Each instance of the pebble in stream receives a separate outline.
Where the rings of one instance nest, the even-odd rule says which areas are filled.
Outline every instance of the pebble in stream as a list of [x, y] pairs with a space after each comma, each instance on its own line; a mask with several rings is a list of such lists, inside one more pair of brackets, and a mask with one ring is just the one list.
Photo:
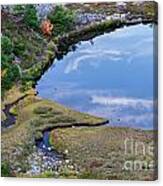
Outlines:
[[35, 150], [37, 151], [33, 153], [28, 157], [28, 162], [31, 166], [31, 167], [27, 172], [27, 174], [32, 175], [37, 175], [46, 171], [51, 170], [55, 172], [56, 171], [58, 171], [58, 167], [62, 164], [62, 162], [61, 158], [57, 157], [54, 153], [49, 151], [50, 152], [45, 151], [42, 149], [39, 148]]

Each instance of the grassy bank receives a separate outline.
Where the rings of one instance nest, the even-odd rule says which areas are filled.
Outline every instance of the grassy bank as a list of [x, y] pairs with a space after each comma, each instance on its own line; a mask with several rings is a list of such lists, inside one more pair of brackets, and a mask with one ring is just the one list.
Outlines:
[[[94, 117], [87, 114], [83, 114], [72, 110], [53, 102], [47, 100], [43, 100], [38, 98], [34, 95], [29, 95], [18, 103], [13, 110], [16, 112], [16, 124], [11, 128], [6, 129], [2, 134], [1, 139], [2, 137], [2, 165], [9, 164], [10, 170], [10, 175], [17, 176], [21, 173], [25, 173], [31, 165], [28, 164], [27, 159], [30, 153], [34, 151], [35, 147], [35, 140], [42, 138], [42, 132], [47, 129], [65, 126], [79, 125], [85, 123], [88, 125], [95, 125], [106, 121], [105, 119], [99, 118]], [[6, 176], [3, 173], [2, 171], [2, 176]]]

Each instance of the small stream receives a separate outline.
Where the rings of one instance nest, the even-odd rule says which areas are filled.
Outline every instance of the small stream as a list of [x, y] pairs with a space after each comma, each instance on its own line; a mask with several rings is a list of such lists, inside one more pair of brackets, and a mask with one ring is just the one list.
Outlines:
[[3, 108], [4, 115], [5, 113], [6, 119], [3, 121], [1, 121], [1, 128], [3, 131], [3, 129], [12, 127], [15, 123], [16, 121], [16, 116], [10, 112], [10, 109], [14, 106], [19, 103], [19, 101], [23, 100], [27, 95], [24, 95], [22, 96], [15, 101], [9, 104], [6, 104], [4, 110]]
[[47, 156], [52, 156], [55, 157], [53, 158], [57, 160], [64, 157], [63, 156], [63, 155], [60, 154], [54, 150], [51, 146], [49, 142], [49, 137], [50, 131], [46, 131], [44, 132], [43, 133], [43, 138], [41, 138], [41, 140], [36, 141], [36, 145], [38, 149], [39, 149]]
[[11, 104], [5, 105], [5, 108], [3, 110], [3, 111], [6, 117], [7, 118], [3, 121], [1, 123], [2, 128], [7, 128], [11, 127], [15, 124], [16, 120], [16, 118], [14, 114], [10, 113], [10, 109], [14, 106]]
[[40, 138], [42, 139], [36, 141], [36, 149], [28, 158], [28, 163], [29, 163], [31, 167], [29, 171], [26, 173], [32, 175], [36, 175], [44, 172], [50, 170], [48, 171], [52, 171], [57, 172], [59, 168], [62, 164], [64, 159], [64, 155], [60, 154], [57, 152], [56, 152], [54, 148], [53, 149], [49, 143], [49, 137], [50, 131], [47, 131], [43, 132], [43, 138]]

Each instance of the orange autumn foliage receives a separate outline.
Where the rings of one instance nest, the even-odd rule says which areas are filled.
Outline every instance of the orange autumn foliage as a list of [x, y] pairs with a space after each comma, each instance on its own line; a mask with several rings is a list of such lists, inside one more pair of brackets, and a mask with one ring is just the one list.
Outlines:
[[53, 24], [51, 24], [50, 20], [44, 20], [41, 24], [41, 29], [44, 35], [51, 35], [52, 34]]

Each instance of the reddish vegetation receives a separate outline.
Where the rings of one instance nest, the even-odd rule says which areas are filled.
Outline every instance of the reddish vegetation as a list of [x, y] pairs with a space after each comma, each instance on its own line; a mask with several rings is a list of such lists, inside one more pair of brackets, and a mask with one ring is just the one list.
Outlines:
[[51, 35], [52, 34], [53, 24], [51, 24], [50, 20], [44, 20], [41, 24], [41, 29], [44, 35]]

